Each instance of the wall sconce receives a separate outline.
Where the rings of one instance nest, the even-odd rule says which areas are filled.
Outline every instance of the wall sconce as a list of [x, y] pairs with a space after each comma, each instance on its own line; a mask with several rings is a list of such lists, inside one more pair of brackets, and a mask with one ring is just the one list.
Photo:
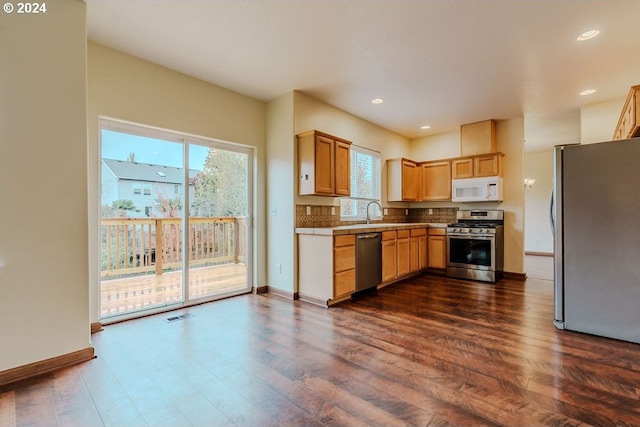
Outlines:
[[527, 178], [524, 179], [524, 184], [525, 188], [532, 188], [535, 182], [535, 179]]

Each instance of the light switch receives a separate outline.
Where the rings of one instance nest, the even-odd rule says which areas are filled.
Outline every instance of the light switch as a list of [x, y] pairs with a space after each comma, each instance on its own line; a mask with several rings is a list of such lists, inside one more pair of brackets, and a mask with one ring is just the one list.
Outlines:
[[311, 206], [306, 206], [306, 215], [311, 215]]

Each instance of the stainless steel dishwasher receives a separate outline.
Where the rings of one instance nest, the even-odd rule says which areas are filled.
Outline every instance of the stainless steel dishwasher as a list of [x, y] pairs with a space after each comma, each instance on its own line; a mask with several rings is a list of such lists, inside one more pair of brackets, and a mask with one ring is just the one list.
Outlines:
[[382, 275], [382, 254], [381, 233], [363, 233], [356, 235], [356, 292], [375, 287], [381, 283]]

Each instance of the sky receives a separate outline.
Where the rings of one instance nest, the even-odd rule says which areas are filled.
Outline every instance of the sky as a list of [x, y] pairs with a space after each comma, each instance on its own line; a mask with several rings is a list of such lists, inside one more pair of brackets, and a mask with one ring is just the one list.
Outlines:
[[[119, 160], [126, 160], [131, 152], [135, 153], [135, 157], [137, 162], [176, 167], [183, 168], [183, 145], [180, 143], [160, 140], [152, 138], [122, 133], [103, 129], [102, 132], [102, 157]], [[199, 145], [189, 144], [189, 151], [190, 155], [189, 168], [194, 169], [203, 170], [203, 166], [208, 152], [208, 147]]]

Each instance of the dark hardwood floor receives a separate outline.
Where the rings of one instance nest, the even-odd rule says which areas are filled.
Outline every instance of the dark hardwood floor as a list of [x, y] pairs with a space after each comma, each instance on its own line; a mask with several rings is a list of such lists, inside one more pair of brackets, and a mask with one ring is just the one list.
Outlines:
[[[165, 314], [112, 325], [92, 336], [98, 359], [65, 370], [0, 389], [0, 425], [39, 426], [397, 426], [492, 425], [526, 426], [535, 425], [640, 425], [640, 345], [558, 330], [553, 326], [552, 282], [530, 278], [527, 282], [504, 281], [494, 285], [425, 275], [367, 294], [330, 310], [269, 295], [247, 295]], [[164, 319], [188, 311], [195, 316], [169, 324]]]

